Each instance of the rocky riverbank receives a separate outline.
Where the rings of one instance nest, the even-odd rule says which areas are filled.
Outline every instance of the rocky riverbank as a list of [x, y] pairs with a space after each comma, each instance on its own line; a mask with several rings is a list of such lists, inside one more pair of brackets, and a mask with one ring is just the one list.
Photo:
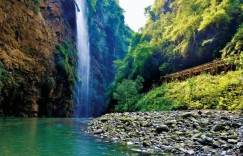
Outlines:
[[208, 110], [204, 111], [198, 111], [182, 112], [178, 111], [168, 112], [153, 112], [145, 113], [141, 112], [129, 113], [117, 113], [107, 114], [90, 122], [88, 128], [88, 132], [102, 138], [108, 139], [114, 142], [126, 143], [133, 151], [144, 153], [170, 154], [173, 155], [238, 155], [243, 152], [243, 119], [242, 114], [223, 111], [211, 111]]

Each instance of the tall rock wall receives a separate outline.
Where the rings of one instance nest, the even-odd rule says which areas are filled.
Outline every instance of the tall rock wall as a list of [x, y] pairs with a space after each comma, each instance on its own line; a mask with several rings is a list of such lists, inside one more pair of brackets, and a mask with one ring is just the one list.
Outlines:
[[[0, 0], [0, 99], [0, 116], [21, 116], [30, 117], [34, 116], [69, 117], [73, 115], [74, 109], [74, 102], [73, 94], [76, 80], [76, 68], [77, 60], [75, 44], [76, 40], [76, 25], [75, 4], [73, 0]], [[116, 72], [113, 66], [113, 61], [117, 59], [122, 59], [126, 52], [129, 44], [132, 33], [130, 29], [125, 25], [124, 20], [123, 11], [116, 0], [101, 0], [97, 1], [91, 0], [86, 0], [87, 4], [87, 16], [89, 28], [90, 40], [91, 62], [91, 77], [90, 108], [93, 116], [97, 116], [106, 111], [106, 94], [109, 85], [112, 81]]]
[[56, 59], [56, 46], [64, 41], [69, 41], [70, 43], [74, 43], [75, 27], [75, 6], [71, 1], [51, 0], [1, 0], [0, 3], [0, 83], [0, 116], [71, 116], [73, 101], [72, 103], [71, 85], [64, 78], [62, 79], [63, 76], [58, 74]]
[[95, 1], [91, 0], [87, 0], [89, 32], [90, 40], [91, 64], [91, 95], [90, 99], [91, 111], [93, 116], [98, 116], [106, 111], [107, 107], [108, 99], [106, 98], [108, 93], [108, 89], [111, 83], [114, 78], [116, 71], [113, 64], [115, 60], [120, 60], [124, 57], [127, 52], [131, 37], [133, 32], [131, 30], [126, 24], [125, 26], [123, 11], [119, 4], [117, 0], [101, 0]]

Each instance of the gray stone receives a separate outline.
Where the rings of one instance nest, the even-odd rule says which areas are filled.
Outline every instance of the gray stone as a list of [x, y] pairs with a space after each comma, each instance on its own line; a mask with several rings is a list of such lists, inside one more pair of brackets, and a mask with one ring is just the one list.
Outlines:
[[210, 124], [209, 123], [209, 120], [207, 119], [202, 119], [201, 122], [201, 124], [206, 125]]
[[229, 135], [228, 138], [230, 139], [237, 139], [238, 137], [236, 133], [232, 135]]
[[100, 121], [102, 122], [106, 122], [110, 119], [106, 118], [101, 118]]
[[236, 144], [238, 141], [234, 139], [228, 139], [227, 142], [229, 143]]
[[134, 149], [130, 149], [135, 152], [140, 152], [138, 153], [142, 152], [142, 150], [137, 148], [132, 148]]
[[190, 120], [196, 123], [198, 123], [198, 119], [197, 121], [193, 116], [191, 119], [190, 117]]
[[219, 141], [213, 141], [212, 146], [213, 144], [213, 147], [219, 148], [221, 144]]
[[158, 125], [160, 126], [156, 127], [156, 132], [159, 133], [164, 132], [168, 132], [169, 131], [169, 127], [165, 125]]
[[212, 149], [210, 147], [206, 146], [202, 147], [202, 148], [205, 153], [212, 153]]
[[173, 148], [174, 147], [170, 146], [161, 145], [161, 148], [166, 151], [168, 152], [172, 150]]
[[169, 120], [164, 123], [167, 125], [172, 125], [177, 123], [177, 121], [175, 120]]
[[171, 139], [178, 141], [176, 140], [180, 140], [180, 138], [178, 136], [174, 135], [173, 136], [172, 134]]
[[96, 130], [92, 133], [96, 134], [100, 134], [103, 133], [103, 130], [99, 129], [97, 130]]
[[226, 116], [221, 116], [220, 119], [225, 120], [230, 120], [230, 118]]
[[227, 152], [226, 151], [222, 151], [221, 154], [222, 155], [226, 155]]
[[220, 137], [225, 140], [228, 138], [228, 133], [223, 132], [225, 133], [220, 133]]
[[180, 131], [179, 131], [174, 132], [178, 135], [184, 135], [184, 133]]
[[149, 147], [150, 146], [149, 141], [145, 140], [143, 142], [143, 146], [145, 147]]
[[185, 142], [187, 146], [191, 147], [194, 146], [194, 141], [188, 140], [185, 141]]
[[179, 149], [180, 148], [180, 144], [176, 143], [175, 145], [174, 143], [174, 148]]
[[117, 138], [113, 138], [111, 139], [113, 143], [116, 143], [120, 140]]
[[241, 124], [237, 122], [234, 122], [230, 125], [234, 128], [240, 128], [241, 126]]
[[143, 150], [141, 151], [145, 154], [151, 154], [155, 152], [155, 150], [150, 148], [149, 148], [145, 150]]
[[196, 115], [191, 112], [187, 112], [185, 113], [184, 113], [180, 116], [183, 118], [196, 117]]
[[222, 124], [217, 124], [212, 127], [212, 131], [221, 131], [225, 129], [224, 125]]
[[224, 149], [229, 149], [230, 148], [229, 143], [228, 145], [227, 143], [220, 146]]
[[187, 153], [190, 155], [194, 154], [194, 150], [190, 149], [186, 151], [188, 152]]
[[141, 124], [141, 126], [145, 127], [149, 127], [150, 126], [149, 122], [145, 121], [142, 121]]
[[119, 119], [124, 123], [127, 122], [131, 122], [133, 120], [131, 118], [123, 117]]
[[213, 138], [207, 137], [206, 135], [202, 135], [201, 138], [206, 142], [204, 143], [209, 143], [213, 141]]
[[203, 114], [208, 115], [212, 115], [212, 112], [211, 111], [207, 111]]
[[183, 148], [179, 148], [180, 151], [181, 149], [181, 151], [190, 155], [194, 154], [194, 151], [192, 149], [188, 150], [187, 150]]
[[129, 146], [135, 144], [132, 142], [127, 142], [127, 146], [128, 144]]
[[238, 147], [236, 148], [242, 149], [243, 147], [243, 142], [238, 142], [236, 146]]
[[163, 141], [162, 139], [162, 143], [165, 145], [168, 145], [169, 143], [169, 141], [164, 139]]
[[201, 137], [202, 133], [197, 133], [190, 138], [193, 140], [197, 138]]
[[[200, 114], [195, 111], [187, 112], [177, 111], [175, 112], [150, 112], [144, 113], [140, 112], [134, 113], [116, 113], [108, 114], [100, 118], [91, 121], [88, 128], [88, 133], [96, 134], [102, 138], [106, 137], [114, 142], [122, 142], [126, 144], [135, 151], [145, 153], [159, 154], [172, 153], [172, 155], [197, 155], [204, 154], [221, 155], [222, 151], [226, 151], [226, 155], [232, 155], [236, 153], [240, 153], [242, 149], [241, 133], [243, 132], [239, 127], [243, 124], [240, 121], [240, 117], [229, 112], [229, 113], [214, 111], [210, 111], [211, 115], [207, 117], [202, 110]], [[228, 120], [224, 117], [231, 118]], [[198, 118], [199, 114], [202, 117]], [[141, 149], [137, 148], [139, 145]]]

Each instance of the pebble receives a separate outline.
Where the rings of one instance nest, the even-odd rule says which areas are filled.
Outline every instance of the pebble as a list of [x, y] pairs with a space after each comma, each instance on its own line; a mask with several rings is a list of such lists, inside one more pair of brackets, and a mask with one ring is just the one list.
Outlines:
[[237, 113], [233, 113], [225, 111], [201, 110], [203, 111], [189, 111], [185, 112], [181, 111], [159, 112], [143, 112], [121, 113], [115, 113], [107, 114], [90, 122], [88, 128], [87, 132], [96, 136], [104, 137], [109, 139], [116, 143], [117, 142], [125, 143], [132, 151], [147, 154], [165, 154], [164, 152], [169, 153], [172, 155], [215, 155], [235, 155], [241, 151], [243, 147], [242, 136], [243, 128], [242, 117]]

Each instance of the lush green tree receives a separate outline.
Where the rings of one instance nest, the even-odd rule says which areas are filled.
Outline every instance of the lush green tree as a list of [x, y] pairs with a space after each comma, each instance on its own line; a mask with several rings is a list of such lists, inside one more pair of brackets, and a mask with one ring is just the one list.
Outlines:
[[113, 94], [114, 99], [118, 101], [118, 104], [115, 109], [117, 111], [123, 112], [130, 111], [134, 111], [135, 109], [135, 105], [141, 97], [141, 93], [140, 95], [139, 92], [143, 87], [142, 84], [143, 80], [139, 75], [135, 81], [131, 80], [124, 80], [120, 83], [118, 85], [114, 93]]
[[145, 111], [160, 111], [167, 110], [190, 109], [213, 109], [236, 110], [243, 110], [243, 102], [242, 104], [243, 96], [242, 97], [243, 90], [242, 75], [243, 71], [241, 70], [229, 72], [225, 75], [213, 76], [209, 74], [203, 74], [196, 77], [191, 78], [181, 82], [177, 81], [168, 83], [165, 83], [160, 86], [153, 89], [143, 96], [135, 105], [136, 110]]
[[242, 69], [243, 67], [243, 23], [239, 28], [237, 32], [233, 38], [222, 51], [223, 55], [223, 57], [228, 63], [236, 65], [236, 67]]

